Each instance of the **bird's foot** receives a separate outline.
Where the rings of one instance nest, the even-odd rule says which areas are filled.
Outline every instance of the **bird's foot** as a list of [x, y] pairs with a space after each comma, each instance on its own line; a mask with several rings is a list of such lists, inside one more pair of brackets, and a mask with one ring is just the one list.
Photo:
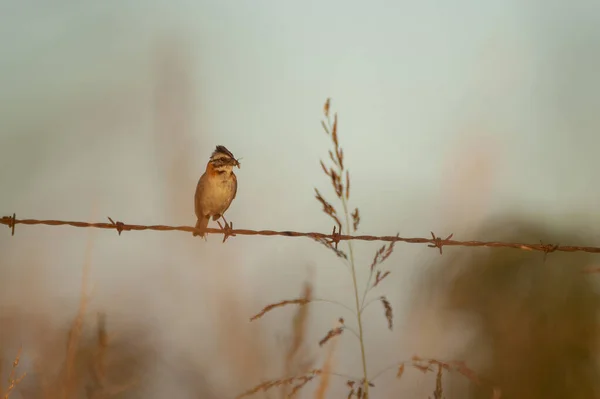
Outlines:
[[235, 236], [235, 233], [233, 233], [233, 227], [232, 223], [228, 223], [226, 219], [222, 216], [223, 221], [224, 219], [224, 225], [222, 225], [217, 219], [217, 222], [219, 226], [224, 233], [223, 242], [224, 243], [227, 239], [228, 238], [232, 236]]

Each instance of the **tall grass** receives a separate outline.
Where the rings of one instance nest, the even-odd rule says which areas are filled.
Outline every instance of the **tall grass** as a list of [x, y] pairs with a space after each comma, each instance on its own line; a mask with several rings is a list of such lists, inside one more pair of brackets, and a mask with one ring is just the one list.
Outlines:
[[[107, 328], [107, 316], [101, 312], [89, 315], [89, 304], [91, 297], [89, 278], [91, 268], [92, 238], [88, 242], [82, 274], [80, 295], [77, 310], [66, 331], [66, 343], [63, 336], [59, 336], [49, 331], [38, 331], [38, 341], [42, 346], [39, 353], [24, 352], [32, 361], [32, 370], [16, 378], [16, 371], [23, 353], [20, 349], [13, 363], [8, 379], [8, 387], [4, 390], [0, 382], [0, 398], [7, 399], [17, 392], [22, 398], [59, 399], [82, 398], [93, 399], [118, 398], [126, 394], [137, 382], [137, 377], [133, 375], [138, 371], [137, 363], [139, 352], [131, 357], [132, 347], [128, 342], [126, 349], [117, 342], [113, 343]], [[88, 322], [90, 316], [95, 317], [95, 325]], [[2, 362], [0, 355], [0, 374]], [[8, 329], [6, 323], [3, 328]]]
[[[331, 113], [331, 102], [328, 98], [323, 107], [322, 129], [331, 138], [331, 147], [328, 151], [328, 160], [319, 162], [324, 174], [331, 184], [332, 190], [341, 206], [341, 210], [332, 204], [319, 190], [315, 189], [315, 197], [322, 207], [322, 211], [334, 222], [332, 239], [315, 239], [330, 250], [344, 263], [352, 278], [353, 308], [333, 300], [312, 298], [309, 290], [300, 298], [288, 299], [267, 305], [258, 313], [250, 318], [251, 321], [257, 320], [272, 310], [289, 305], [298, 305], [301, 309], [312, 302], [323, 301], [332, 302], [351, 311], [357, 328], [351, 327], [343, 318], [339, 318], [335, 327], [329, 330], [319, 342], [319, 346], [323, 346], [348, 330], [358, 338], [358, 349], [361, 361], [361, 377], [354, 377], [337, 374], [332, 368], [332, 350], [328, 352], [324, 366], [320, 368], [313, 368], [301, 374], [291, 374], [289, 368], [285, 369], [284, 377], [264, 382], [241, 394], [239, 398], [282, 386], [291, 386], [291, 390], [284, 390], [284, 397], [291, 397], [295, 395], [311, 381], [318, 377], [323, 381], [315, 393], [315, 397], [324, 397], [331, 376], [345, 378], [348, 389], [348, 398], [354, 397], [358, 399], [369, 398], [371, 390], [375, 387], [374, 380], [385, 372], [395, 369], [398, 379], [404, 374], [405, 366], [409, 365], [423, 372], [436, 372], [436, 386], [433, 392], [435, 398], [443, 398], [442, 371], [455, 370], [475, 382], [480, 383], [474, 372], [462, 362], [444, 362], [434, 359], [425, 359], [415, 356], [409, 360], [400, 362], [396, 365], [371, 374], [366, 353], [363, 314], [370, 305], [378, 301], [381, 305], [389, 330], [393, 329], [393, 310], [391, 304], [385, 295], [370, 296], [392, 272], [383, 268], [384, 262], [390, 258], [394, 250], [394, 242], [379, 248], [375, 253], [371, 264], [367, 266], [369, 271], [368, 278], [364, 286], [360, 285], [357, 276], [358, 265], [356, 261], [352, 239], [345, 241], [346, 248], [341, 249], [335, 235], [344, 234], [349, 235], [357, 231], [361, 220], [359, 208], [350, 206], [351, 180], [343, 150], [340, 144], [337, 113]], [[490, 395], [495, 398], [500, 398], [500, 390], [495, 387]]]

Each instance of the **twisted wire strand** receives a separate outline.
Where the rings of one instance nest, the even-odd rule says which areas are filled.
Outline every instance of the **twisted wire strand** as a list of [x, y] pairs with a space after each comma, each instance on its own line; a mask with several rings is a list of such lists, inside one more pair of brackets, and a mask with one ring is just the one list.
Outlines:
[[[461, 241], [452, 239], [452, 235], [445, 238], [438, 237], [432, 231], [431, 238], [417, 237], [409, 238], [397, 236], [346, 235], [334, 232], [330, 234], [315, 232], [282, 231], [266, 230], [234, 229], [229, 225], [222, 229], [208, 228], [204, 231], [208, 233], [224, 235], [224, 241], [229, 237], [240, 235], [255, 236], [253, 235], [266, 236], [305, 237], [317, 240], [324, 240], [328, 242], [337, 244], [341, 241], [352, 240], [392, 242], [401, 242], [413, 244], [426, 244], [430, 247], [439, 249], [441, 254], [443, 246], [479, 247], [508, 248], [549, 253], [557, 251], [562, 252], [577, 252], [600, 253], [600, 247], [569, 245], [556, 245], [540, 243], [539, 244], [489, 241]], [[17, 219], [14, 213], [12, 216], [5, 216], [0, 219], [0, 224], [8, 226], [14, 235], [15, 225], [27, 225], [66, 226], [81, 228], [94, 228], [115, 230], [120, 234], [125, 231], [142, 231], [146, 230], [159, 231], [178, 231], [191, 233], [198, 231], [192, 226], [146, 225], [131, 224], [115, 221], [109, 217], [109, 222], [94, 222], [53, 220]]]

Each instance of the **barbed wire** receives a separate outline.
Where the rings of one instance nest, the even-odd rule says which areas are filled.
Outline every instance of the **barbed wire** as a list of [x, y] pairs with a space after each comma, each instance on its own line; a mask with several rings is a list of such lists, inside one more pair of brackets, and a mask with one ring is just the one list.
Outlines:
[[[600, 247], [564, 245], [545, 244], [541, 242], [537, 244], [489, 241], [461, 241], [452, 239], [453, 234], [443, 238], [437, 236], [431, 231], [431, 238], [408, 238], [397, 236], [347, 235], [341, 234], [334, 228], [331, 234], [312, 232], [280, 231], [266, 230], [234, 229], [231, 223], [222, 229], [206, 228], [205, 232], [215, 234], [224, 234], [223, 243], [229, 237], [240, 235], [246, 235], [298, 237], [307, 237], [319, 241], [324, 241], [337, 245], [341, 241], [354, 240], [369, 241], [400, 242], [416, 244], [427, 244], [432, 248], [438, 248], [441, 255], [443, 246], [481, 247], [508, 248], [543, 252], [547, 254], [553, 252], [577, 252], [600, 253]], [[11, 216], [5, 216], [0, 219], [0, 224], [8, 226], [11, 230], [11, 234], [14, 235], [16, 225], [70, 226], [80, 228], [89, 228], [112, 229], [117, 231], [120, 236], [123, 231], [141, 231], [145, 230], [162, 231], [179, 231], [191, 233], [200, 231], [190, 226], [144, 225], [129, 224], [114, 220], [108, 216], [109, 223], [75, 221], [53, 220], [17, 219], [15, 213]]]

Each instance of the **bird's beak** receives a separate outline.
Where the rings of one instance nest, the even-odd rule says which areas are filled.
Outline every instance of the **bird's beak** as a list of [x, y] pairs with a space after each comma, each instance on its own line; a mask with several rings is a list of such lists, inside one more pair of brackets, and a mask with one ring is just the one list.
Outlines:
[[238, 169], [242, 169], [240, 167], [240, 162], [236, 159], [233, 160], [233, 165], [238, 167]]

